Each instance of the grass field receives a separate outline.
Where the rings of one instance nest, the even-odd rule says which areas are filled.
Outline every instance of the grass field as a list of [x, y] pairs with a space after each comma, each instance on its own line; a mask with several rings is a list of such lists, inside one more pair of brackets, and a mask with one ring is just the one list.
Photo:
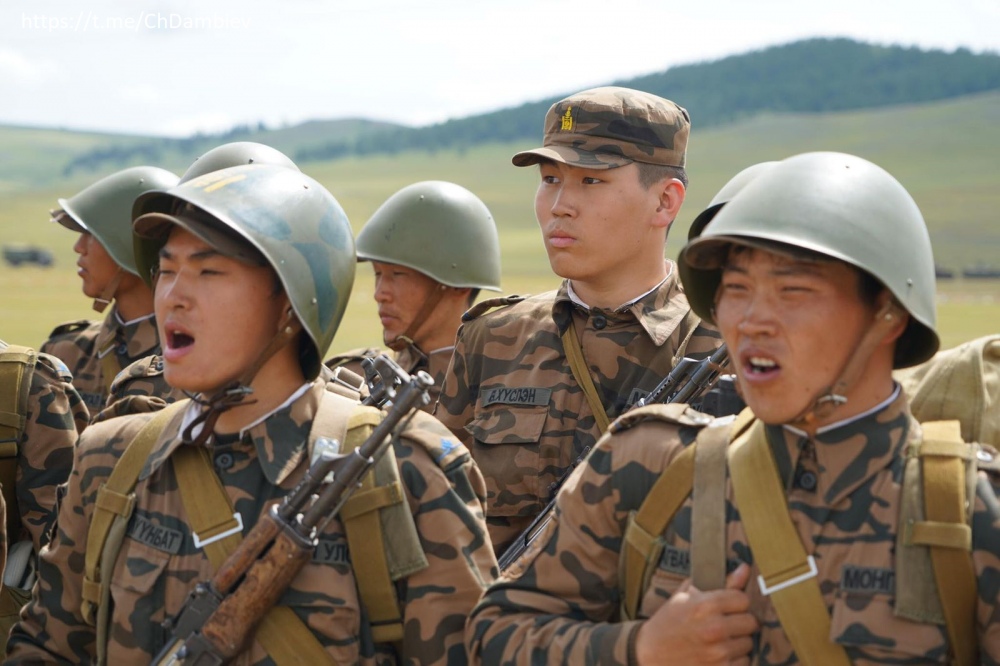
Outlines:
[[[759, 117], [728, 128], [693, 133], [689, 155], [690, 189], [668, 244], [667, 256], [677, 256], [691, 220], [728, 178], [746, 165], [810, 150], [838, 150], [859, 154], [885, 167], [907, 187], [925, 214], [938, 262], [957, 270], [977, 263], [1000, 264], [1000, 240], [994, 220], [1000, 205], [995, 156], [1000, 152], [1000, 93], [912, 107], [816, 116]], [[334, 192], [357, 230], [390, 193], [417, 180], [453, 180], [478, 194], [489, 206], [500, 228], [505, 293], [536, 293], [558, 286], [558, 279], [551, 275], [535, 222], [532, 202], [538, 171], [510, 167], [509, 156], [526, 145], [489, 145], [463, 151], [447, 151], [303, 164], [301, 168]], [[19, 344], [40, 345], [54, 325], [71, 319], [93, 317], [89, 301], [78, 291], [72, 233], [48, 221], [48, 210], [56, 206], [56, 197], [73, 195], [82, 185], [77, 179], [43, 190], [0, 191], [0, 244], [28, 241], [53, 251], [57, 264], [50, 269], [0, 267], [0, 312], [4, 321], [0, 337]], [[939, 329], [946, 346], [1000, 330], [1000, 282], [955, 280], [939, 284]], [[361, 265], [350, 306], [332, 351], [373, 344], [381, 339], [372, 293], [371, 270]]]

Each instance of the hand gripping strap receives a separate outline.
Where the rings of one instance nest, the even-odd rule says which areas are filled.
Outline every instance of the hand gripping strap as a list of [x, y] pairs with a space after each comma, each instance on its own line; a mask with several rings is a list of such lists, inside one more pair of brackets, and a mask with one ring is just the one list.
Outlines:
[[601, 433], [607, 432], [610, 420], [600, 399], [595, 385], [584, 358], [580, 342], [576, 332], [574, 323], [572, 319], [562, 335], [563, 346], [574, 378], [583, 391]]
[[922, 424], [924, 438], [920, 448], [926, 521], [913, 524], [912, 539], [914, 544], [929, 546], [938, 593], [945, 618], [950, 650], [954, 664], [970, 665], [979, 663], [975, 613], [977, 596], [976, 576], [971, 555], [971, 530], [966, 521], [968, 503], [973, 500], [966, 496], [966, 461], [971, 455], [971, 447], [961, 441], [960, 421], [941, 421]]
[[850, 662], [843, 647], [830, 640], [831, 620], [816, 577], [816, 567], [812, 557], [807, 555], [789, 514], [786, 499], [766, 437], [764, 424], [758, 421], [732, 444], [729, 450], [729, 466], [735, 498], [760, 576], [758, 580], [762, 593], [769, 594], [783, 628], [801, 662], [808, 666], [849, 666]]

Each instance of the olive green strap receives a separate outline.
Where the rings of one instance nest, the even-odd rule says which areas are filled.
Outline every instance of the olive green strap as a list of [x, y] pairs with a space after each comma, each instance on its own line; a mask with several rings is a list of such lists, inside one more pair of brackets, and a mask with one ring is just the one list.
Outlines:
[[760, 572], [758, 582], [761, 593], [770, 597], [782, 627], [801, 662], [807, 666], [849, 666], [850, 661], [843, 647], [830, 639], [831, 619], [820, 589], [815, 562], [811, 555], [807, 555], [789, 513], [784, 492], [762, 422], [757, 421], [729, 447], [729, 467], [735, 498], [756, 566]]
[[[181, 496], [188, 518], [193, 537], [200, 543], [213, 568], [217, 570], [242, 541], [242, 523], [213, 467], [206, 448], [182, 445], [171, 457]], [[334, 664], [333, 660], [313, 633], [290, 608], [274, 605], [263, 617], [253, 637], [279, 666], [295, 664]]]
[[610, 424], [610, 420], [601, 401], [592, 377], [586, 364], [579, 339], [576, 332], [574, 322], [570, 322], [562, 336], [563, 345], [574, 378], [583, 391], [601, 433], [606, 432]]
[[114, 350], [117, 345], [113, 338], [111, 343], [104, 349], [100, 351], [98, 355], [102, 370], [102, 384], [106, 393], [110, 392], [111, 386], [114, 380], [121, 371], [122, 367]]
[[695, 456], [692, 499], [691, 551], [690, 555], [692, 584], [701, 591], [718, 590], [725, 588], [726, 568], [726, 513], [725, 508], [727, 453], [730, 437], [730, 423], [708, 426], [699, 434]]
[[924, 438], [920, 447], [926, 520], [912, 524], [912, 544], [929, 546], [938, 593], [944, 615], [953, 663], [964, 666], [979, 663], [976, 627], [977, 579], [971, 555], [972, 541], [971, 527], [966, 523], [966, 462], [972, 455], [970, 446], [962, 441], [960, 421], [940, 421], [922, 424]]
[[0, 489], [6, 509], [5, 523], [7, 538], [16, 541], [22, 529], [16, 490], [19, 445], [26, 426], [27, 404], [32, 376], [37, 358], [37, 352], [30, 348], [16, 345], [7, 345], [0, 352]]

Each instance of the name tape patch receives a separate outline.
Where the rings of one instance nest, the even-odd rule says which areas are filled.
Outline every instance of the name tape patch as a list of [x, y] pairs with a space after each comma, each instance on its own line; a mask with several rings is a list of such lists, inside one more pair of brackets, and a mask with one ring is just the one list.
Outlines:
[[856, 565], [845, 565], [842, 569], [840, 585], [841, 589], [846, 592], [868, 594], [882, 594], [893, 595], [895, 587], [895, 573], [894, 569], [854, 566]]
[[134, 514], [131, 519], [126, 534], [131, 538], [155, 549], [172, 554], [177, 554], [183, 542], [184, 532], [155, 524], [145, 517], [139, 514]]
[[313, 554], [312, 561], [315, 563], [333, 565], [339, 564], [344, 565], [350, 564], [350, 558], [347, 543], [342, 540], [327, 540], [321, 539]]
[[549, 404], [552, 389], [531, 387], [513, 388], [500, 387], [500, 388], [481, 389], [481, 399], [483, 408], [494, 404], [503, 404], [521, 406], [545, 406]]

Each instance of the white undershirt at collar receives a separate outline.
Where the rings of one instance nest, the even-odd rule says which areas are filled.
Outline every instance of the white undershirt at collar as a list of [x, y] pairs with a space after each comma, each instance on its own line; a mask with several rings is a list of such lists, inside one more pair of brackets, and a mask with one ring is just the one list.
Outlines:
[[[613, 310], [615, 312], [622, 312], [632, 307], [635, 303], [644, 298], [658, 289], [665, 283], [670, 276], [669, 270], [667, 276], [659, 283], [647, 291], [624, 303]], [[567, 281], [567, 290], [570, 300], [575, 304], [589, 311], [591, 307], [580, 299], [573, 288], [572, 281]]]
[[127, 327], [138, 323], [142, 321], [150, 319], [154, 317], [155, 313], [151, 313], [131, 320], [127, 322], [123, 321], [117, 309], [116, 309], [114, 313], [115, 318], [118, 324], [123, 327]]
[[[287, 407], [300, 397], [312, 386], [312, 382], [307, 382], [289, 396], [284, 402], [244, 427], [240, 431], [240, 439], [247, 432], [264, 421], [277, 412]], [[188, 426], [201, 412], [201, 405], [193, 401], [189, 405], [185, 412], [180, 432], [184, 432]], [[191, 433], [192, 437], [195, 438], [200, 434], [200, 430], [203, 424], [199, 424]]]
[[[901, 388], [899, 384], [894, 383], [894, 390], [887, 399], [870, 409], [842, 420], [817, 428], [816, 435], [822, 434], [864, 418], [877, 412], [885, 408], [890, 404], [897, 399]], [[808, 433], [789, 425], [783, 425], [784, 428], [800, 436], [808, 436]]]

